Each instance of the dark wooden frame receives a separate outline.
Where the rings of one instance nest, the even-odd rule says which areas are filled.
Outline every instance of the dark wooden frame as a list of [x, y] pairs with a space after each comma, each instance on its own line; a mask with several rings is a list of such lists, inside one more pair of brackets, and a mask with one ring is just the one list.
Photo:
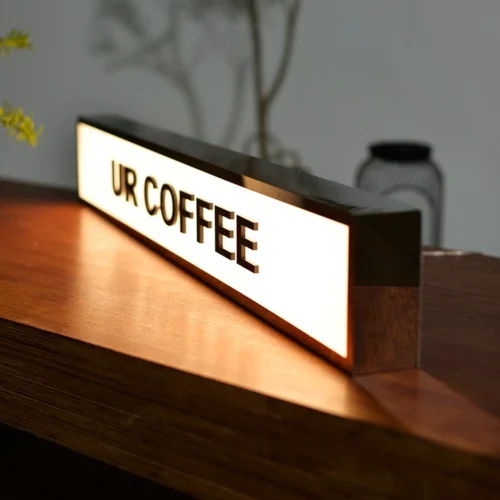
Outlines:
[[78, 123], [86, 124], [232, 183], [347, 225], [350, 229], [349, 246], [348, 353], [345, 359], [235, 290], [114, 219], [120, 226], [174, 262], [326, 359], [352, 374], [360, 374], [418, 367], [419, 355], [419, 297], [421, 245], [420, 234], [420, 212], [402, 203], [265, 161], [131, 121], [118, 116], [79, 117]]

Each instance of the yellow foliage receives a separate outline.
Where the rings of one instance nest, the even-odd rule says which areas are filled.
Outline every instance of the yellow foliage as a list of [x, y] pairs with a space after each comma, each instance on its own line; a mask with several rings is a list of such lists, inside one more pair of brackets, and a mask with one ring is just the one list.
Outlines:
[[15, 137], [17, 141], [26, 141], [33, 147], [37, 145], [39, 137], [43, 129], [41, 127], [36, 128], [32, 117], [24, 113], [23, 109], [19, 108], [13, 108], [8, 104], [6, 104], [2, 107], [0, 107], [0, 125], [4, 127], [11, 136]]
[[29, 35], [17, 30], [11, 30], [9, 34], [5, 37], [0, 37], [0, 56], [8, 56], [12, 50], [17, 49], [32, 49], [32, 44], [31, 46]]
[[[23, 141], [27, 142], [33, 147], [37, 145], [39, 137], [43, 129], [40, 127], [36, 128], [33, 118], [29, 115], [25, 114], [22, 108], [12, 108], [9, 104], [5, 104], [0, 110], [0, 127], [5, 128], [9, 135], [14, 137], [18, 141]], [[0, 56], [8, 56], [12, 50], [19, 49], [31, 49], [32, 47], [30, 40], [29, 35], [17, 30], [13, 30], [5, 37], [0, 37]]]

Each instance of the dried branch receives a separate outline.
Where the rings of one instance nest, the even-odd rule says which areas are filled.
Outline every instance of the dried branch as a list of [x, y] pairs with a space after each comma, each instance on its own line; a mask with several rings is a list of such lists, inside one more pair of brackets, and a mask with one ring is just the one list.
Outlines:
[[107, 69], [113, 70], [117, 70], [130, 65], [140, 65], [139, 62], [143, 62], [143, 59], [149, 56], [155, 55], [163, 48], [165, 44], [171, 43], [176, 34], [170, 25], [167, 30], [157, 37], [146, 43], [134, 52], [123, 57], [113, 61], [107, 65]]
[[[131, 66], [141, 67], [158, 74], [170, 80], [175, 89], [181, 93], [186, 101], [192, 123], [193, 131], [202, 140], [205, 136], [202, 109], [199, 96], [189, 71], [189, 67], [183, 59], [179, 44], [180, 38], [182, 6], [177, 2], [173, 1], [166, 5], [167, 28], [164, 32], [150, 40], [146, 40], [133, 52], [110, 62], [106, 68], [115, 70]], [[138, 24], [136, 18], [139, 14], [133, 9], [134, 5], [129, 1], [113, 0], [115, 9], [108, 14], [117, 16], [120, 22], [132, 25]], [[166, 46], [169, 50], [169, 57], [163, 53]], [[121, 6], [121, 10], [117, 10], [117, 6]]]
[[299, 14], [301, 5], [301, 0], [294, 0], [294, 1], [288, 12], [287, 16], [283, 50], [279, 65], [275, 76], [269, 91], [266, 96], [267, 107], [269, 107], [281, 89], [286, 77], [290, 63], [295, 39], [296, 29]]
[[248, 0], [248, 10], [250, 25], [254, 75], [254, 88], [257, 110], [257, 119], [260, 155], [263, 158], [267, 158], [268, 154], [267, 147], [267, 103], [264, 95], [263, 74], [263, 62], [259, 11], [257, 3], [257, 0]]
[[170, 45], [172, 61], [171, 61], [176, 70], [177, 77], [186, 98], [186, 102], [191, 115], [192, 123], [194, 132], [197, 138], [204, 140], [206, 135], [201, 102], [195, 83], [192, 78], [189, 70], [184, 63], [181, 56], [181, 49], [179, 43], [180, 16], [181, 12], [179, 5], [175, 2], [171, 2], [170, 14], [171, 24], [176, 33], [172, 40]]
[[269, 91], [266, 93], [263, 87], [263, 59], [261, 43], [261, 36], [260, 21], [257, 0], [248, 0], [248, 11], [253, 52], [254, 80], [254, 90], [257, 112], [257, 128], [258, 132], [260, 156], [266, 159], [270, 159], [268, 123], [268, 116], [272, 104], [282, 87], [288, 71], [292, 54], [298, 18], [301, 4], [301, 0], [293, 0], [291, 6], [287, 9], [283, 50], [281, 56], [274, 79], [272, 81]]
[[233, 90], [233, 97], [230, 108], [231, 110], [222, 138], [221, 143], [224, 147], [229, 147], [233, 142], [237, 134], [241, 119], [243, 108], [243, 102], [247, 72], [247, 64], [245, 59], [234, 67]]

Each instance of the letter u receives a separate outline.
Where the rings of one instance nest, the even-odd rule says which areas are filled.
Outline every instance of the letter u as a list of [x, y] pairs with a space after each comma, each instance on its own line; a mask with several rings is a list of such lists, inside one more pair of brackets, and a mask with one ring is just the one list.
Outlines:
[[112, 161], [112, 184], [114, 193], [118, 196], [122, 193], [123, 187], [124, 169], [122, 165], [115, 161]]

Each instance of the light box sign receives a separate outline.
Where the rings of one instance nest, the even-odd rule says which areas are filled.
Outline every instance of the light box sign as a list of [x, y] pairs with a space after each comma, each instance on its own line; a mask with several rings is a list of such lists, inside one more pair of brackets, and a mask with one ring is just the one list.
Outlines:
[[[420, 245], [420, 217], [417, 211], [406, 206], [280, 166], [135, 123], [119, 117], [97, 117], [78, 120], [77, 128], [79, 197], [148, 242], [182, 266], [329, 360], [352, 373], [362, 373], [415, 366], [418, 358], [418, 284]], [[393, 266], [392, 270], [383, 271], [377, 266]], [[385, 333], [381, 331], [381, 321], [387, 321]], [[394, 322], [399, 323], [400, 333], [395, 332]], [[363, 259], [357, 272], [356, 259]], [[379, 359], [372, 359], [377, 348]], [[366, 245], [356, 244], [360, 237]], [[383, 306], [388, 311], [376, 310]]]

